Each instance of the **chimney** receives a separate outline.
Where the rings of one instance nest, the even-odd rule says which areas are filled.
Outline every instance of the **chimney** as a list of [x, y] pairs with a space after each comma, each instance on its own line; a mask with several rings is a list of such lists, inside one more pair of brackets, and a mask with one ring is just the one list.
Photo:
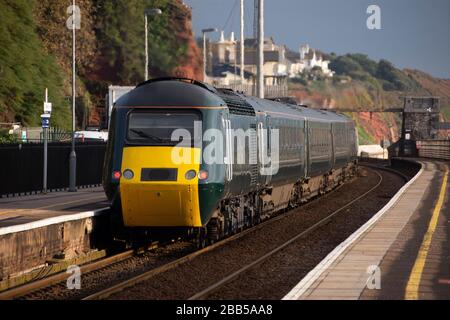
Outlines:
[[235, 42], [235, 33], [233, 32], [231, 32], [230, 39], [231, 42]]
[[220, 39], [219, 42], [225, 42], [225, 40], [224, 31], [222, 30], [220, 35]]
[[306, 55], [308, 55], [310, 51], [310, 48], [308, 44], [304, 44], [306, 45], [301, 45], [300, 50], [300, 58], [301, 60], [305, 60], [306, 59]]

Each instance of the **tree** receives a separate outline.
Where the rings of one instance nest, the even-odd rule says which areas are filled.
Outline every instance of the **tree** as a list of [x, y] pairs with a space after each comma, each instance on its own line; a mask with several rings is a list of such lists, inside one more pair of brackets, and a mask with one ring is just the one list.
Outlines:
[[45, 87], [49, 89], [49, 97], [54, 106], [52, 124], [62, 127], [68, 127], [70, 121], [68, 104], [63, 98], [63, 84], [61, 71], [54, 58], [45, 51], [36, 32], [36, 25], [34, 21], [33, 10], [36, 4], [35, 0], [0, 0], [0, 58], [0, 116], [2, 120], [10, 122], [15, 121], [20, 122], [24, 125], [39, 125]]
[[389, 82], [393, 82], [396, 78], [396, 70], [394, 66], [388, 61], [382, 59], [378, 64], [377, 73], [376, 73], [378, 78]]
[[358, 62], [354, 61], [350, 56], [339, 56], [330, 63], [330, 66], [331, 70], [335, 71], [337, 75], [349, 75], [353, 72], [361, 71], [362, 69]]
[[378, 65], [376, 61], [370, 59], [367, 55], [363, 54], [349, 54], [348, 57], [357, 62], [364, 71], [368, 73], [372, 76], [376, 76], [377, 69]]
[[143, 81], [145, 56], [143, 48], [145, 44], [144, 15], [145, 8], [159, 8], [163, 11], [162, 15], [149, 17], [149, 44], [151, 69], [154, 75], [166, 75], [179, 65], [186, 53], [187, 49], [188, 38], [180, 38], [179, 34], [180, 28], [185, 27], [179, 25], [182, 12], [178, 2], [163, 0], [119, 0], [115, 1], [105, 0], [94, 0], [95, 6], [98, 13], [96, 33], [100, 44], [100, 50], [105, 59], [106, 66], [115, 70], [115, 74], [110, 74], [111, 80], [125, 84], [135, 84]]

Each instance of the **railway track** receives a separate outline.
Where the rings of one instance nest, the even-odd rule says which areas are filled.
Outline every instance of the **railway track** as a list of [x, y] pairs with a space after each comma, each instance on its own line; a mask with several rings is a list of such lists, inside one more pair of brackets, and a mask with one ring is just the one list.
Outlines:
[[[191, 243], [183, 242], [178, 242], [169, 245], [165, 244], [153, 243], [147, 246], [129, 250], [80, 266], [80, 271], [83, 278], [83, 283], [88, 283], [96, 287], [102, 287], [102, 283], [115, 282], [110, 276], [124, 270], [133, 270], [134, 268], [138, 271], [131, 271], [130, 274], [134, 274], [149, 269], [153, 269], [170, 261], [177, 259], [180, 255], [184, 255], [194, 249]], [[9, 300], [13, 299], [26, 300], [34, 300], [51, 299], [61, 297], [68, 299], [81, 299], [85, 296], [84, 291], [88, 291], [93, 289], [82, 290], [82, 292], [67, 290], [66, 281], [69, 275], [63, 272], [30, 283], [4, 292], [0, 293], [0, 300]], [[128, 278], [131, 276], [125, 275], [124, 278]], [[92, 281], [100, 283], [89, 283]], [[171, 249], [167, 250], [168, 246]]]
[[[151, 278], [152, 277], [174, 268], [180, 265], [190, 261], [201, 255], [223, 246], [230, 242], [237, 240], [249, 234], [250, 233], [263, 228], [268, 224], [284, 218], [290, 214], [289, 212], [287, 213], [281, 214], [261, 223], [254, 227], [243, 231], [230, 237], [229, 237], [207, 247], [199, 250], [167, 264], [154, 269], [122, 282], [111, 287], [95, 293], [84, 298], [81, 300], [94, 300], [105, 299], [113, 294], [121, 291], [126, 288]], [[306, 206], [311, 205], [317, 201], [322, 200], [330, 194], [330, 193], [315, 199], [304, 205]], [[334, 192], [340, 189], [344, 185], [342, 185], [331, 191]]]
[[[67, 274], [63, 273], [60, 273], [47, 277], [13, 289], [7, 291], [0, 294], [0, 300], [5, 300], [14, 299], [28, 295], [34, 291], [39, 290], [52, 285], [56, 285], [67, 278]], [[119, 254], [96, 261], [80, 267], [81, 273], [86, 273], [101, 269], [110, 265], [124, 260], [130, 258], [134, 255], [135, 251], [133, 250], [129, 250]]]
[[333, 212], [329, 215], [305, 230], [290, 239], [277, 247], [258, 259], [246, 265], [224, 278], [205, 289], [194, 295], [187, 300], [200, 300], [208, 297], [209, 295], [244, 273], [248, 270], [260, 264], [273, 256], [277, 253], [284, 249], [299, 239], [307, 236], [329, 222], [338, 214], [358, 201], [365, 197], [380, 186], [383, 180], [382, 175], [377, 172], [376, 173], [379, 177], [379, 182], [373, 187], [368, 191], [353, 200], [344, 206]]
[[[281, 251], [296, 241], [307, 236], [331, 221], [334, 217], [355, 203], [367, 196], [382, 184], [383, 178], [381, 174], [375, 171], [379, 179], [375, 185], [367, 191], [338, 209], [308, 228], [259, 258], [244, 266], [216, 282], [205, 289], [191, 296], [189, 300], [197, 300], [204, 299], [228, 283], [270, 258], [275, 254]], [[234, 241], [257, 229], [261, 229], [268, 224], [287, 217], [287, 215], [281, 215], [245, 232], [234, 236], [214, 245], [180, 259], [169, 264], [143, 274], [106, 289], [93, 294], [85, 298], [85, 300], [105, 299], [128, 288], [132, 287], [140, 283], [190, 261], [201, 255], [227, 243]], [[316, 202], [323, 199], [323, 197], [314, 200], [306, 205], [312, 205]], [[382, 170], [385, 168], [377, 168], [371, 166], [372, 169], [378, 169]], [[398, 173], [404, 180], [406, 177]]]
[[[284, 219], [295, 213], [295, 209], [289, 212], [275, 217], [262, 223], [255, 227], [244, 231], [203, 249], [189, 253], [181, 252], [179, 259], [174, 258], [164, 261], [163, 259], [160, 264], [156, 263], [145, 271], [139, 272], [136, 276], [129, 277], [122, 281], [117, 281], [114, 285], [106, 287], [99, 286], [100, 290], [93, 290], [84, 296], [76, 295], [68, 298], [86, 300], [105, 299], [115, 294], [165, 272], [176, 268], [193, 260], [201, 255], [214, 250], [260, 229], [279, 220]], [[380, 180], [371, 189], [327, 216], [308, 228], [259, 258], [211, 285], [205, 289], [191, 296], [191, 299], [204, 299], [209, 295], [254, 267], [265, 261], [297, 240], [305, 237], [329, 222], [337, 215], [353, 204], [365, 197], [380, 186], [383, 180], [382, 175], [375, 171]], [[0, 299], [40, 299], [51, 298], [53, 292], [57, 297], [59, 290], [67, 290], [62, 283], [67, 278], [67, 274], [60, 274], [20, 287], [2, 294], [0, 294]], [[94, 274], [100, 274], [107, 269], [115, 266], [120, 268], [120, 264], [135, 259], [141, 259], [134, 249], [81, 267], [81, 271], [84, 277]], [[332, 194], [342, 187], [342, 185], [333, 191], [304, 205], [301, 208], [311, 206]], [[154, 243], [153, 248], [158, 247]], [[371, 168], [374, 169], [383, 169], [381, 168]]]

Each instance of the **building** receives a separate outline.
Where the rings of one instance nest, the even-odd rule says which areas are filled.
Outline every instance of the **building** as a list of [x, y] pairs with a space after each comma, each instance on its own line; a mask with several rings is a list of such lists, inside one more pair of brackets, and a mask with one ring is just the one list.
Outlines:
[[244, 71], [244, 82], [241, 81], [240, 72], [240, 67], [235, 64], [234, 65], [226, 64], [213, 64], [212, 69], [208, 74], [208, 82], [214, 86], [225, 87], [229, 86], [245, 84], [243, 85], [253, 85], [255, 75], [245, 70]]
[[[230, 86], [234, 85], [255, 86], [257, 70], [257, 39], [246, 39], [244, 45], [245, 50], [244, 57], [244, 81], [242, 82], [240, 76], [240, 68], [241, 64], [240, 57], [240, 41], [236, 41], [234, 33], [232, 32], [229, 39], [225, 38], [224, 32], [222, 31], [218, 42], [210, 42], [210, 63], [207, 69], [207, 81], [218, 86]], [[287, 79], [288, 73], [287, 62], [285, 56], [285, 47], [276, 45], [272, 38], [266, 38], [264, 42], [264, 65], [263, 65], [265, 80], [265, 85], [270, 87], [281, 86], [286, 86], [286, 90], [282, 92], [287, 91]], [[240, 90], [244, 92], [249, 90]]]
[[[334, 73], [329, 67], [330, 61], [324, 59], [322, 55], [307, 44], [300, 46], [299, 51], [295, 52], [290, 51], [283, 45], [277, 45], [271, 37], [264, 40], [264, 71], [266, 85], [276, 85], [278, 80], [283, 77], [294, 78], [305, 72], [310, 72], [319, 69], [325, 77], [333, 77]], [[234, 31], [229, 38], [225, 38], [224, 32], [222, 30], [219, 41], [210, 43], [209, 61], [208, 74], [212, 74], [216, 67], [228, 64], [233, 67], [235, 65], [240, 66], [240, 42], [235, 39]], [[245, 40], [245, 52], [244, 56], [245, 70], [252, 75], [256, 75], [257, 65], [257, 39], [251, 38]], [[217, 76], [217, 70], [213, 73]], [[229, 77], [227, 77], [226, 81], [229, 81]], [[248, 82], [251, 80], [246, 78]]]
[[225, 31], [221, 31], [220, 38], [218, 42], [211, 42], [211, 47], [212, 65], [223, 64], [232, 64], [236, 63], [236, 55], [238, 52], [236, 48], [239, 43], [235, 39], [234, 32], [232, 32], [229, 39], [225, 39], [224, 32]]
[[310, 72], [314, 69], [319, 69], [325, 76], [329, 77], [333, 77], [334, 73], [329, 67], [330, 61], [324, 60], [321, 54], [310, 48], [308, 44], [300, 46], [299, 54], [291, 54], [288, 58], [288, 69], [289, 77], [292, 78], [298, 77], [300, 73], [306, 72]]
[[[244, 55], [244, 81], [240, 76], [241, 57], [240, 50], [241, 50], [240, 41], [236, 41], [234, 32], [231, 33], [228, 39], [222, 30], [218, 42], [210, 42], [208, 47], [207, 82], [217, 86], [229, 87], [241, 85], [241, 88], [251, 86], [256, 86], [257, 62], [257, 39], [251, 38], [245, 40], [244, 46], [245, 50]], [[299, 51], [295, 52], [290, 51], [283, 45], [277, 45], [271, 37], [264, 40], [264, 63], [263, 67], [265, 83], [265, 87], [283, 87], [282, 92], [287, 92], [287, 79], [299, 77], [303, 73], [308, 73], [320, 70], [325, 77], [333, 77], [334, 73], [329, 67], [330, 61], [324, 59], [322, 54], [310, 48], [308, 44], [300, 46]], [[250, 90], [243, 89], [245, 92]], [[254, 88], [251, 92], [255, 92]]]

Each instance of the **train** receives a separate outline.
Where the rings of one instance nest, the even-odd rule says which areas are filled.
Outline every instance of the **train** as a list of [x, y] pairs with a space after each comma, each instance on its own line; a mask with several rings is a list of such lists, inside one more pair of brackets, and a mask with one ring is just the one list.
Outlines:
[[115, 229], [126, 230], [127, 235], [139, 235], [144, 237], [172, 233], [190, 236], [203, 245], [217, 241], [330, 191], [354, 176], [357, 169], [357, 134], [353, 120], [335, 112], [318, 110], [278, 101], [251, 97], [232, 90], [216, 88], [202, 82], [181, 78], [160, 78], [146, 81], [116, 101], [112, 110], [103, 176], [103, 186], [113, 209], [111, 217]]

